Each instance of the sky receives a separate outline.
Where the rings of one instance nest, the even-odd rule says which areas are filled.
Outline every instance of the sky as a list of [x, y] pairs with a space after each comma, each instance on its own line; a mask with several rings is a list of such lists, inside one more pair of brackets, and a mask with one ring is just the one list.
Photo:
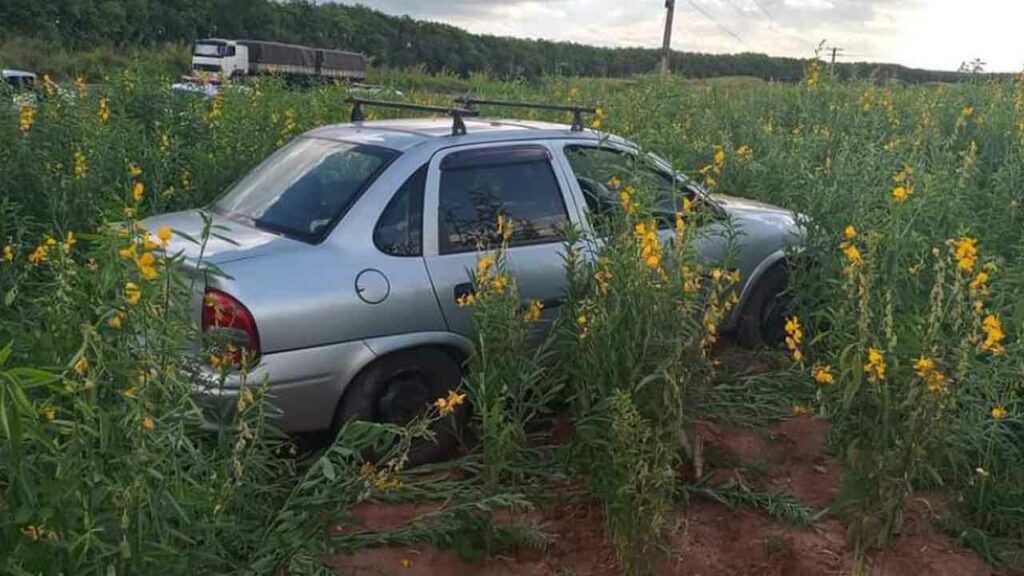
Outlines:
[[[928, 69], [954, 70], [963, 62], [978, 58], [986, 62], [986, 70], [996, 72], [1018, 72], [1024, 69], [1024, 42], [1018, 41], [1024, 22], [1024, 0], [777, 0], [676, 0], [673, 49], [714, 53], [759, 52], [777, 56], [810, 57], [820, 43], [841, 48], [838, 60], [890, 62]], [[475, 33], [579, 42], [590, 45], [659, 47], [664, 24], [665, 0], [343, 0], [345, 4], [360, 3], [387, 13], [448, 23]]]

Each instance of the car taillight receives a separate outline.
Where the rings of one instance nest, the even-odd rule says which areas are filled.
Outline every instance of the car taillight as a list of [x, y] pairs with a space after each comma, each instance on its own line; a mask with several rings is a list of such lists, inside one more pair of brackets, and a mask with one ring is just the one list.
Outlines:
[[202, 329], [213, 341], [213, 345], [221, 351], [220, 358], [235, 366], [254, 365], [260, 355], [260, 343], [255, 321], [249, 310], [240, 302], [230, 295], [217, 289], [207, 288], [204, 293], [202, 319]]

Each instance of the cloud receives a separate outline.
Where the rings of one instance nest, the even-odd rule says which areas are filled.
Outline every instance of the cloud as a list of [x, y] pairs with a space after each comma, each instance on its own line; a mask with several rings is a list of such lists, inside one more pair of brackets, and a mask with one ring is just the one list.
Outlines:
[[[942, 69], [955, 69], [961, 61], [977, 57], [988, 60], [991, 70], [1016, 71], [1024, 62], [1024, 45], [1017, 46], [1015, 29], [1024, 15], [1024, 3], [1001, 0], [973, 0], [969, 6], [950, 0], [678, 0], [673, 36], [673, 47], [678, 50], [717, 53], [751, 51], [802, 58], [811, 57], [820, 42], [842, 47], [841, 59], [893, 62]], [[664, 0], [355, 0], [383, 12], [448, 23], [476, 33], [567, 41], [611, 47], [642, 46], [659, 48], [664, 21]]]

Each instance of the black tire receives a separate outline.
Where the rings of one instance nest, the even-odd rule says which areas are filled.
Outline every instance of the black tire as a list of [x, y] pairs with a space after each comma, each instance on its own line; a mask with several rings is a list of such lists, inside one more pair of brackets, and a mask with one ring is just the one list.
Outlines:
[[[459, 386], [462, 375], [461, 365], [452, 355], [438, 348], [422, 348], [394, 353], [375, 362], [361, 372], [349, 386], [339, 406], [335, 420], [336, 429], [349, 420], [404, 424], [423, 414], [431, 403]], [[415, 441], [409, 452], [409, 465], [413, 466], [443, 460], [452, 456], [459, 446], [457, 432], [467, 413], [465, 404], [451, 416], [435, 423], [432, 428], [436, 439]]]
[[789, 303], [786, 293], [788, 275], [785, 262], [774, 265], [761, 277], [747, 301], [737, 326], [737, 341], [741, 346], [752, 349], [768, 345], [775, 345], [785, 339], [784, 325]]

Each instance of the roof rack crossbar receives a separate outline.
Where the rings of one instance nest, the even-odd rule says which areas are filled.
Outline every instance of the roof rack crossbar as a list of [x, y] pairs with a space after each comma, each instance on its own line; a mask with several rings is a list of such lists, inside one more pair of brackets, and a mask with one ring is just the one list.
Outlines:
[[350, 117], [351, 123], [365, 121], [362, 106], [371, 106], [433, 112], [448, 115], [453, 117], [452, 136], [465, 135], [467, 131], [463, 118], [477, 116], [478, 111], [456, 107], [448, 107], [409, 103], [348, 97], [345, 102], [352, 104], [352, 109]]
[[475, 110], [475, 106], [480, 105], [498, 106], [509, 107], [571, 112], [573, 115], [571, 130], [575, 132], [579, 132], [583, 130], [582, 113], [592, 114], [596, 114], [596, 108], [571, 104], [571, 105], [535, 103], [514, 101], [494, 100], [465, 97], [457, 97], [455, 102], [464, 106], [468, 109]]

